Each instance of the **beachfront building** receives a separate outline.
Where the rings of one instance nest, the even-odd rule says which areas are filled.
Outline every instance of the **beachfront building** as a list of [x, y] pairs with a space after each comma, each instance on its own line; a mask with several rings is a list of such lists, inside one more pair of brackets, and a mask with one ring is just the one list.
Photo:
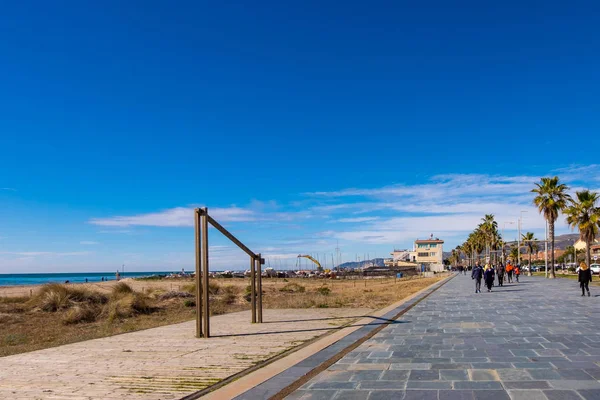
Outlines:
[[434, 238], [432, 233], [429, 239], [417, 239], [414, 243], [414, 249], [411, 255], [411, 260], [413, 260], [419, 264], [425, 264], [430, 271], [444, 271], [443, 260], [443, 247], [444, 241], [438, 238]]
[[414, 266], [414, 261], [412, 257], [412, 251], [407, 249], [401, 250], [395, 249], [391, 254], [392, 258], [384, 260], [384, 265], [389, 268], [394, 267], [399, 267]]

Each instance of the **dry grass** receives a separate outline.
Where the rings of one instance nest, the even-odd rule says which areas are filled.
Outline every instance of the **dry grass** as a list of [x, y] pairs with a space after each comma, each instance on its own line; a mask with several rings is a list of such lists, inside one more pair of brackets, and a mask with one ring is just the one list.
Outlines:
[[[195, 299], [188, 296], [196, 289], [189, 281], [143, 282], [113, 283], [109, 286], [73, 285], [43, 285], [32, 296], [0, 297], [0, 356], [4, 356], [132, 331], [191, 320], [195, 314]], [[298, 279], [263, 279], [263, 303], [265, 308], [305, 308], [348, 307], [381, 308], [408, 296], [441, 279], [437, 278], [374, 279], [353, 281]], [[211, 281], [209, 293], [211, 314], [216, 315], [250, 309], [249, 279], [216, 279]]]

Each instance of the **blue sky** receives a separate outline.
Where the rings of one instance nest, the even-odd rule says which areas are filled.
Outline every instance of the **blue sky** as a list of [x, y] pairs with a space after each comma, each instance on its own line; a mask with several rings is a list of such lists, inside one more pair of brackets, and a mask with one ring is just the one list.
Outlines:
[[[530, 187], [542, 175], [557, 174], [573, 187], [599, 188], [598, 173], [600, 58], [599, 5], [592, 2], [504, 2], [493, 5], [482, 2], [375, 2], [229, 3], [165, 2], [23, 2], [4, 5], [0, 20], [0, 273], [50, 271], [111, 271], [123, 264], [130, 270], [191, 268], [193, 264], [192, 208], [204, 205], [255, 251], [267, 254], [272, 265], [294, 266], [297, 253], [332, 254], [338, 241], [345, 260], [386, 255], [394, 248], [410, 247], [414, 239], [434, 233], [447, 241], [447, 247], [458, 245], [486, 212], [496, 214], [501, 226], [526, 210], [523, 226], [543, 236], [543, 222], [531, 206]], [[215, 233], [210, 237], [213, 268], [245, 268], [247, 258]], [[506, 224], [507, 238], [515, 238], [514, 225]], [[568, 232], [561, 217], [558, 232]]]

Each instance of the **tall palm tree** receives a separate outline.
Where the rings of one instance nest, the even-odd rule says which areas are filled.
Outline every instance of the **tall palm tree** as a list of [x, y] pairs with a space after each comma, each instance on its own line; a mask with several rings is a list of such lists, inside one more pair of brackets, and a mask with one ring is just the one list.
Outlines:
[[532, 256], [533, 252], [537, 252], [538, 248], [536, 241], [538, 241], [537, 240], [532, 232], [528, 232], [524, 234], [522, 234], [522, 236], [521, 241], [524, 242], [529, 254], [529, 267], [528, 276], [532, 276]]
[[473, 249], [476, 255], [477, 259], [477, 261], [479, 261], [480, 255], [483, 251], [485, 249], [486, 237], [484, 233], [483, 233], [481, 229], [477, 229], [473, 234], [472, 242]]
[[571, 201], [571, 205], [564, 211], [567, 216], [566, 221], [573, 229], [577, 227], [580, 233], [580, 239], [586, 242], [586, 263], [590, 266], [590, 248], [598, 233], [600, 222], [600, 209], [596, 204], [599, 199], [599, 194], [588, 190], [584, 190], [576, 192], [576, 199]]
[[567, 207], [570, 197], [567, 193], [568, 187], [560, 182], [559, 178], [556, 176], [554, 177], [542, 177], [540, 183], [535, 183], [536, 187], [530, 191], [537, 194], [533, 201], [540, 213], [544, 215], [549, 227], [549, 233], [551, 244], [551, 271], [550, 278], [556, 278], [555, 269], [555, 261], [554, 250], [555, 242], [554, 231], [555, 223], [560, 213]]
[[487, 214], [481, 219], [482, 223], [478, 226], [485, 240], [485, 245], [487, 253], [490, 258], [491, 263], [491, 247], [493, 239], [497, 232], [498, 225], [494, 218], [494, 214]]
[[468, 266], [471, 266], [471, 262], [470, 258], [471, 250], [470, 244], [467, 239], [461, 246], [460, 245], [461, 250], [464, 254], [467, 261]]
[[514, 244], [510, 246], [509, 259], [510, 257], [513, 263], [514, 263], [517, 261], [519, 252], [518, 251], [518, 245], [516, 244]]

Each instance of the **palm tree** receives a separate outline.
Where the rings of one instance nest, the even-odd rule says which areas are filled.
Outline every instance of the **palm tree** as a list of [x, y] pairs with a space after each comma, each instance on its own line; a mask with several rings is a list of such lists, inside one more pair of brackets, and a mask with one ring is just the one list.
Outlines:
[[471, 254], [471, 249], [467, 239], [460, 247], [460, 249], [464, 254], [468, 264], [468, 266], [471, 266], [471, 263], [469, 255]]
[[584, 190], [576, 192], [577, 200], [571, 200], [571, 205], [564, 211], [567, 216], [566, 221], [573, 230], [576, 226], [580, 232], [580, 239], [586, 242], [586, 263], [590, 266], [590, 248], [598, 233], [600, 222], [600, 208], [595, 204], [599, 199], [599, 194], [588, 190]]
[[485, 235], [482, 231], [482, 230], [478, 228], [473, 234], [472, 242], [472, 246], [475, 253], [477, 257], [477, 261], [479, 261], [480, 255], [485, 248], [486, 239]]
[[510, 258], [511, 258], [514, 264], [518, 258], [518, 254], [519, 254], [518, 250], [518, 246], [517, 244], [513, 244], [510, 248], [509, 257]]
[[549, 227], [549, 233], [551, 244], [551, 271], [550, 278], [556, 278], [555, 271], [555, 263], [554, 248], [555, 244], [554, 227], [556, 221], [559, 215], [566, 207], [571, 197], [565, 192], [569, 189], [566, 185], [559, 182], [559, 178], [556, 176], [554, 177], [542, 177], [540, 183], [535, 183], [536, 187], [530, 191], [537, 194], [533, 201], [538, 208], [539, 212], [544, 215]]
[[526, 232], [528, 233], [522, 234], [522, 236], [521, 241], [525, 243], [527, 249], [529, 254], [529, 267], [528, 276], [532, 276], [532, 256], [533, 252], [537, 252], [538, 248], [537, 243], [536, 244], [537, 239], [534, 237], [534, 233], [530, 232]]
[[494, 236], [497, 234], [498, 223], [494, 219], [494, 214], [487, 214], [482, 218], [482, 222], [479, 226], [480, 231], [481, 231], [484, 238], [486, 248], [488, 252], [488, 256], [490, 257], [490, 263], [491, 261], [491, 252], [490, 252]]

